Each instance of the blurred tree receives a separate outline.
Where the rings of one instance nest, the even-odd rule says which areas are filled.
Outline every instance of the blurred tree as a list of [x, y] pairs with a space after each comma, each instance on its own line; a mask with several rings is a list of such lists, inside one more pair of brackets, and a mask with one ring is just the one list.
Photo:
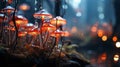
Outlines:
[[120, 32], [119, 28], [120, 30], [120, 0], [115, 0], [113, 1], [114, 3], [115, 12], [116, 18], [116, 23], [114, 27], [114, 34], [117, 33], [119, 33]]

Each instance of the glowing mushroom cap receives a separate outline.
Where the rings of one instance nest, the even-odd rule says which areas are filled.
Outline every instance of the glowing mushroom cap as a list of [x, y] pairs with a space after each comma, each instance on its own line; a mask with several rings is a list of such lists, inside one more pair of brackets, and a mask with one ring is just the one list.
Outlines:
[[48, 23], [44, 23], [42, 27], [42, 31], [47, 31], [51, 32], [56, 30], [56, 27], [55, 26]]
[[35, 36], [39, 34], [39, 33], [38, 29], [33, 29], [29, 31], [28, 30], [28, 34], [32, 36]]
[[59, 37], [65, 32], [58, 30], [55, 31], [51, 33], [51, 36], [55, 37]]
[[48, 13], [45, 9], [43, 9], [37, 12], [33, 15], [35, 18], [39, 19], [44, 18], [42, 19], [48, 18], [52, 18], [52, 15]]
[[66, 20], [59, 16], [57, 16], [57, 17], [52, 19], [50, 22], [51, 24], [59, 26], [61, 25], [65, 25], [66, 24]]
[[31, 23], [29, 23], [24, 26], [22, 27], [27, 31], [31, 30], [35, 28], [33, 24]]
[[[17, 15], [16, 17], [15, 15], [15, 21], [17, 26], [22, 26], [27, 25], [28, 21], [26, 18], [21, 15]], [[14, 26], [14, 25], [13, 21], [10, 21], [10, 25]]]
[[67, 31], [62, 31], [64, 32], [60, 35], [66, 37], [70, 36], [70, 33]]
[[7, 30], [15, 31], [15, 28], [13, 27], [7, 27]]
[[14, 12], [15, 8], [14, 8], [11, 6], [7, 6], [1, 11], [4, 13], [8, 13], [9, 14]]
[[23, 37], [28, 33], [26, 32], [19, 32], [18, 35], [18, 37]]

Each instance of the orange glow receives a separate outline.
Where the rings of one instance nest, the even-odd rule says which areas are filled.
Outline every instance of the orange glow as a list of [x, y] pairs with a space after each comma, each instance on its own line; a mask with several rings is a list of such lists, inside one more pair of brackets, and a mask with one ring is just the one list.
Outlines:
[[29, 23], [26, 25], [20, 27], [23, 28], [27, 31], [29, 31], [35, 28], [33, 24], [31, 23]]
[[8, 0], [8, 3], [11, 4], [13, 0]]
[[117, 48], [120, 48], [120, 42], [116, 42], [116, 44], [115, 44]]
[[66, 37], [70, 36], [70, 33], [68, 31], [64, 31], [61, 35], [61, 36], [65, 36]]
[[102, 36], [102, 41], [107, 41], [107, 36], [103, 35], [105, 36]]
[[107, 27], [109, 24], [105, 22], [102, 24], [103, 27]]
[[52, 15], [48, 13], [45, 9], [43, 9], [39, 11], [34, 14], [33, 16], [38, 19], [42, 19], [42, 20], [46, 18], [52, 18]]
[[55, 17], [57, 18], [53, 18], [50, 22], [52, 24], [57, 26], [64, 25], [66, 24], [66, 20], [59, 16]]
[[30, 8], [30, 6], [26, 4], [22, 4], [19, 6], [19, 10], [20, 9], [24, 11], [31, 9]]
[[107, 54], [105, 53], [104, 52], [101, 56], [101, 60], [104, 61], [107, 59]]
[[26, 32], [19, 32], [18, 35], [18, 37], [23, 37], [28, 33]]
[[15, 9], [14, 8], [10, 6], [6, 6], [2, 11], [7, 13], [8, 14], [12, 14], [10, 13], [14, 12]]
[[71, 32], [72, 33], [76, 33], [77, 31], [77, 27], [73, 26], [75, 27], [72, 27]]
[[[16, 25], [18, 26], [22, 26], [27, 25], [28, 21], [26, 18], [20, 15], [16, 16], [15, 17]], [[14, 26], [13, 21], [9, 21], [11, 22], [9, 24], [13, 26]]]
[[115, 36], [112, 38], [113, 42], [116, 42], [118, 40], [117, 36]]
[[48, 14], [34, 14], [34, 17], [40, 19], [41, 17], [42, 20], [46, 18], [44, 17], [52, 18], [52, 15], [50, 14], [46, 15]]
[[65, 57], [65, 53], [61, 52], [60, 56], [63, 57]]
[[97, 32], [97, 27], [95, 26], [94, 25], [91, 29], [92, 32]]
[[42, 27], [42, 31], [47, 31], [52, 32], [56, 30], [56, 27], [48, 23], [44, 23]]
[[102, 28], [104, 29], [105, 35], [106, 33], [109, 37], [113, 32], [113, 27], [110, 23], [105, 22], [103, 23], [102, 24]]
[[104, 33], [104, 31], [100, 29], [97, 31], [98, 37], [102, 37]]
[[54, 37], [60, 37], [60, 34], [58, 34], [52, 33], [51, 36]]
[[6, 29], [9, 29], [7, 30], [15, 31], [15, 28], [11, 27]]
[[13, 10], [7, 10], [6, 12], [9, 14], [13, 12]]
[[113, 57], [115, 63], [116, 62], [119, 60], [119, 55], [115, 54], [117, 55], [114, 55], [114, 59]]
[[63, 31], [58, 30], [56, 31], [51, 33], [51, 36], [56, 37], [60, 37], [62, 35]]
[[43, 15], [41, 15], [41, 19], [44, 20], [45, 18], [45, 16]]
[[33, 29], [35, 30], [28, 31], [28, 34], [32, 36], [35, 36], [39, 34], [38, 30], [37, 29]]
[[18, 25], [23, 24], [24, 21], [20, 20], [16, 20], [16, 24]]

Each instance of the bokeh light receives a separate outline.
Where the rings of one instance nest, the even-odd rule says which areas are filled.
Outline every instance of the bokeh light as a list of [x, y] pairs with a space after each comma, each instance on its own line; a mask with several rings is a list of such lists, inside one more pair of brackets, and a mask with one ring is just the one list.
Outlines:
[[119, 55], [115, 54], [117, 55], [114, 55], [114, 59], [113, 57], [114, 61], [114, 62], [118, 62], [119, 58]]
[[30, 9], [30, 6], [29, 5], [24, 3], [25, 4], [21, 4], [19, 7], [19, 9], [25, 11]]
[[105, 35], [103, 36], [102, 37], [102, 41], [107, 41], [108, 37]]
[[114, 41], [112, 42], [116, 42], [118, 40], [117, 36], [113, 36], [112, 40]]
[[102, 37], [104, 33], [105, 32], [101, 29], [100, 29], [97, 31], [98, 37]]
[[104, 52], [101, 56], [101, 60], [104, 61], [107, 59], [107, 54], [105, 53]]
[[116, 44], [115, 44], [117, 48], [120, 48], [120, 42], [116, 42]]
[[10, 5], [13, 1], [14, 0], [8, 0], [8, 2]]
[[72, 26], [71, 33], [76, 33], [78, 30], [76, 26], [74, 26], [73, 28]]
[[95, 26], [94, 25], [91, 29], [92, 32], [97, 32], [97, 27]]

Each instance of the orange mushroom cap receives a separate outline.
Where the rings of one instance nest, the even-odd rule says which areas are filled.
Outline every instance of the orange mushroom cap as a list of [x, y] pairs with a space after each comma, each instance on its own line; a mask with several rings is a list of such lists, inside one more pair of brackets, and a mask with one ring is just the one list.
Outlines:
[[18, 35], [18, 37], [23, 37], [28, 33], [26, 32], [19, 32]]
[[56, 27], [55, 26], [48, 23], [44, 23], [42, 26], [42, 31], [47, 31], [51, 32], [56, 30]]
[[[18, 16], [15, 16], [16, 25], [18, 26], [22, 26], [27, 25], [28, 21], [26, 18], [21, 15], [16, 15]], [[10, 25], [14, 26], [13, 21], [10, 21]]]
[[7, 6], [1, 11], [4, 13], [8, 13], [9, 14], [14, 12], [15, 10], [16, 9], [11, 6]]
[[28, 31], [28, 34], [32, 36], [35, 36], [39, 34], [39, 33], [38, 29], [35, 29]]
[[33, 15], [35, 18], [39, 19], [43, 18], [41, 19], [45, 19], [45, 17], [50, 18], [52, 18], [52, 15], [48, 13], [45, 9], [43, 9], [37, 12]]
[[51, 36], [56, 37], [60, 37], [63, 33], [63, 31], [57, 30], [53, 32], [52, 31]]
[[66, 24], [66, 20], [59, 16], [55, 17], [57, 18], [53, 18], [50, 22], [52, 24], [57, 26], [64, 25]]

